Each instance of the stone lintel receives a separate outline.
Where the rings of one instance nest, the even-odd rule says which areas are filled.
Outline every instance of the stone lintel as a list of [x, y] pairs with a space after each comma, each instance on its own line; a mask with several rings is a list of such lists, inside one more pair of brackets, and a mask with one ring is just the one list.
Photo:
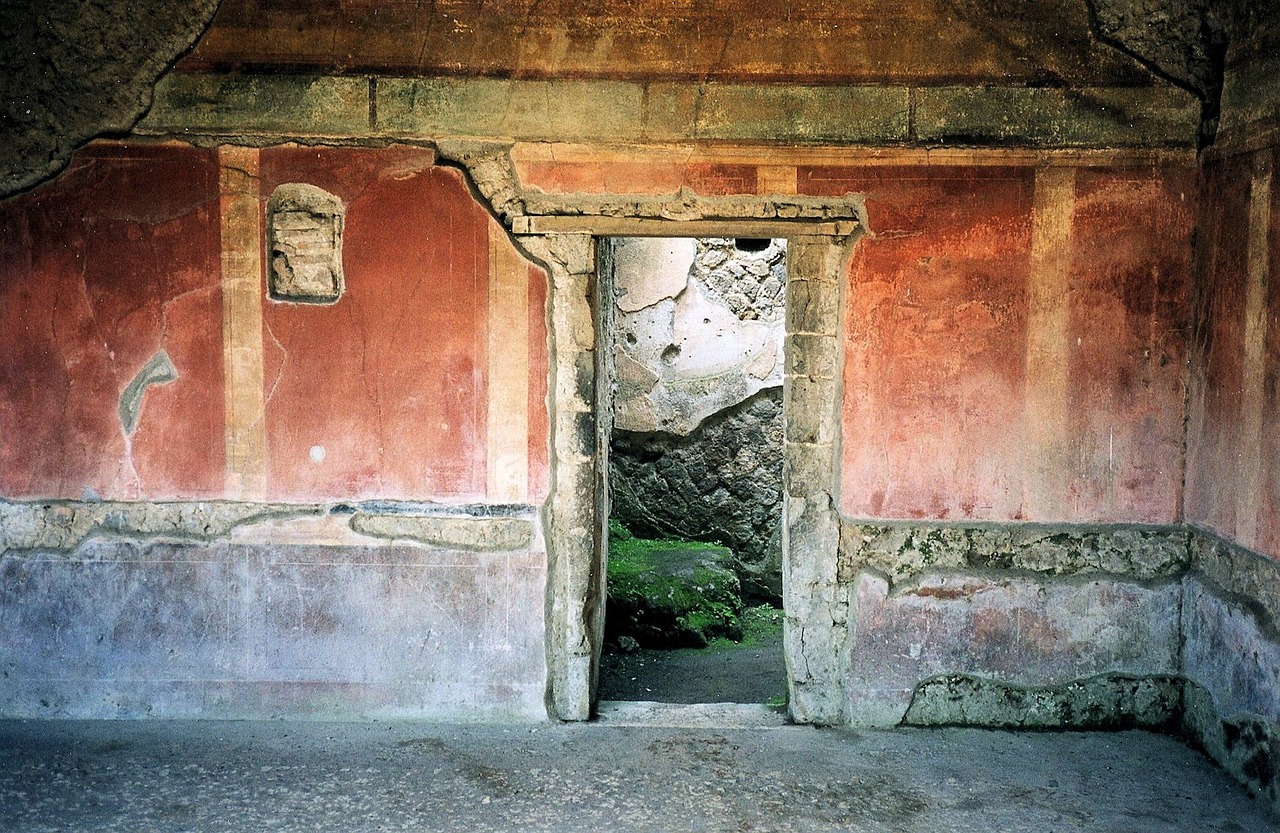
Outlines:
[[725, 219], [674, 220], [594, 215], [557, 215], [553, 216], [518, 216], [513, 219], [513, 232], [519, 234], [588, 233], [603, 236], [632, 237], [705, 237], [724, 236], [729, 229], [737, 237], [772, 238], [788, 238], [799, 234], [843, 236], [853, 233], [858, 225], [856, 220], [837, 221]]
[[987, 145], [1076, 148], [1097, 147], [1194, 147], [1200, 110], [1193, 96], [1170, 86], [1115, 88], [941, 87], [915, 88], [887, 85], [837, 86], [467, 78], [416, 78], [296, 75], [225, 75], [170, 73], [156, 88], [154, 106], [135, 131], [147, 135], [264, 136], [277, 138], [428, 139], [447, 137], [505, 137], [523, 141], [742, 142], [863, 146], [917, 144]]

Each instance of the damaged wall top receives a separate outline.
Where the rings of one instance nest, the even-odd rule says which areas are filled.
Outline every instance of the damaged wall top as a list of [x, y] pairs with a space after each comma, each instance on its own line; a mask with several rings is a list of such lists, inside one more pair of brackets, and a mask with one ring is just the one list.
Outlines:
[[0, 196], [28, 187], [61, 170], [76, 147], [99, 134], [127, 132], [150, 105], [153, 84], [171, 63], [194, 44], [218, 8], [218, 0], [131, 0], [44, 0], [38, 3], [5, 3], [5, 25], [0, 34], [0, 187]]
[[696, 4], [674, 0], [613, 0], [587, 5], [564, 0], [480, 4], [450, 0], [424, 5], [368, 1], [301, 5], [280, 0], [226, 0], [205, 40], [183, 66], [193, 69], [285, 67], [324, 71], [374, 71], [410, 74], [465, 74], [525, 78], [594, 78], [791, 81], [830, 83], [956, 83], [997, 80], [1001, 83], [1119, 85], [1152, 84], [1153, 76], [1133, 59], [1099, 42], [1091, 33], [1085, 0], [915, 0], [853, 4], [821, 0], [802, 3], [744, 0]]

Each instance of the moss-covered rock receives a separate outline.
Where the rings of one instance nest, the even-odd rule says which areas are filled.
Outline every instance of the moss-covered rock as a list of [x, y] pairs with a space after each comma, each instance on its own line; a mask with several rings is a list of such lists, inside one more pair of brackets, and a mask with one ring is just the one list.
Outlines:
[[647, 540], [611, 534], [608, 576], [607, 639], [613, 641], [628, 635], [645, 648], [703, 647], [716, 638], [742, 639], [742, 628], [740, 617], [743, 607], [740, 582], [732, 569], [735, 557], [729, 548], [693, 542]]

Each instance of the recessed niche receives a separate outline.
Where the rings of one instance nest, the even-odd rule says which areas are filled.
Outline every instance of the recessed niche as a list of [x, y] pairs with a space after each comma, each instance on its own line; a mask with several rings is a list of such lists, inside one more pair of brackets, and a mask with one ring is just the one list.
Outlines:
[[338, 301], [344, 290], [342, 259], [342, 244], [345, 207], [340, 198], [318, 187], [302, 183], [287, 183], [278, 187], [269, 199], [267, 207], [267, 224], [269, 255], [269, 294], [272, 300], [301, 303], [330, 304]]

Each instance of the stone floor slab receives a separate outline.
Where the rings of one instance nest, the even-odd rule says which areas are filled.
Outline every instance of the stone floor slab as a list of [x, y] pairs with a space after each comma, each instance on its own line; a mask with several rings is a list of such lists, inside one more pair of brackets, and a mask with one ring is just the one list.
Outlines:
[[0, 721], [0, 830], [18, 833], [41, 831], [345, 831], [866, 831], [870, 833], [1085, 832], [1098, 833], [1258, 833], [1280, 829], [1280, 822], [1206, 759], [1173, 738], [1147, 733], [1018, 733], [966, 729], [854, 731], [792, 727], [771, 729], [614, 727], [602, 725], [463, 726], [413, 723], [163, 722]]

